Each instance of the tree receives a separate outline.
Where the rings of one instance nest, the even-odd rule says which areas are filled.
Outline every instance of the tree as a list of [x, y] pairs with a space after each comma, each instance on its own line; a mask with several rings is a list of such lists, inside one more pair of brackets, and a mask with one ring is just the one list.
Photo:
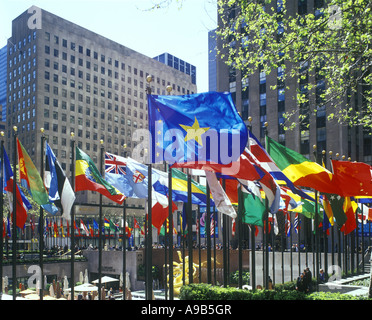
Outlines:
[[[217, 34], [225, 45], [219, 53], [229, 66], [242, 72], [243, 81], [259, 69], [267, 74], [281, 68], [286, 72], [278, 75], [278, 81], [284, 83], [292, 77], [298, 84], [295, 107], [286, 114], [288, 128], [305, 119], [312, 113], [316, 113], [319, 107], [327, 108], [328, 119], [335, 119], [340, 123], [352, 126], [361, 126], [371, 133], [372, 125], [372, 97], [371, 93], [372, 77], [371, 71], [372, 57], [372, 2], [368, 0], [315, 0], [315, 12], [302, 14], [300, 5], [298, 13], [294, 13], [295, 1], [277, 0], [218, 0], [218, 6], [221, 22]], [[305, 114], [300, 107], [305, 105], [310, 106]], [[359, 97], [359, 103], [355, 104], [355, 98]]]

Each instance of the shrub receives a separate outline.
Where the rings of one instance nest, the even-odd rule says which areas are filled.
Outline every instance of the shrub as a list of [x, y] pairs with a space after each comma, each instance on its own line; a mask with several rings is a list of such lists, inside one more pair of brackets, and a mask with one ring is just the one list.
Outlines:
[[[180, 300], [367, 300], [367, 297], [359, 296], [354, 296], [345, 294], [326, 292], [316, 292], [308, 294], [294, 290], [287, 290], [283, 284], [279, 289], [277, 285], [274, 290], [247, 290], [230, 287], [225, 288], [211, 285], [209, 284], [190, 284], [182, 287], [179, 296]], [[289, 282], [286, 286], [293, 286]]]

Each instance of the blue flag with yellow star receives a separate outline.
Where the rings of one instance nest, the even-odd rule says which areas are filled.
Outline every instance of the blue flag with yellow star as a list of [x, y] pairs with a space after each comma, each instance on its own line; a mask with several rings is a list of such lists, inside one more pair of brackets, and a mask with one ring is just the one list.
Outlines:
[[150, 143], [150, 159], [151, 163], [167, 162], [179, 166], [191, 167], [197, 169], [202, 169], [209, 164], [227, 165], [238, 160], [246, 145], [248, 136], [246, 126], [237, 111], [230, 93], [208, 92], [188, 95], [175, 96], [155, 95], [148, 95]]

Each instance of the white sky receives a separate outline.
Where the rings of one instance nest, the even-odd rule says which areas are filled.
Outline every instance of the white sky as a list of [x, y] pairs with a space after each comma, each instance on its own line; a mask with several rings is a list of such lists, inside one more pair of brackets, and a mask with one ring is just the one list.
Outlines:
[[197, 67], [197, 80], [198, 92], [208, 91], [208, 31], [216, 28], [217, 19], [216, 0], [184, 0], [181, 5], [175, 0], [166, 8], [153, 11], [146, 10], [153, 6], [156, 0], [12, 0], [0, 0], [0, 48], [6, 45], [7, 40], [11, 35], [11, 21], [34, 4], [43, 9], [119, 43], [136, 51], [151, 57], [167, 52]]

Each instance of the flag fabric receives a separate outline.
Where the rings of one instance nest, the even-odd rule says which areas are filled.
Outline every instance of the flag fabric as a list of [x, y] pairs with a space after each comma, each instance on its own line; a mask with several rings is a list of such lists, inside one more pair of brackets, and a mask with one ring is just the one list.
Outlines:
[[366, 222], [366, 220], [372, 221], [372, 208], [371, 208], [366, 205], [362, 203], [358, 203], [358, 206], [360, 210], [361, 214], [363, 218], [363, 221]]
[[18, 160], [21, 185], [26, 188], [36, 203], [42, 206], [45, 210], [54, 215], [58, 212], [57, 207], [49, 201], [48, 193], [43, 183], [43, 181], [40, 175], [28, 154], [21, 143], [17, 137]]
[[288, 238], [291, 234], [291, 224], [290, 215], [287, 211], [285, 214], [284, 212], [285, 218], [285, 231]]
[[111, 200], [121, 205], [126, 197], [116, 188], [109, 183], [102, 177], [91, 158], [76, 146], [75, 183], [75, 191], [81, 191], [85, 190], [96, 191], [105, 196]]
[[166, 96], [148, 95], [149, 124], [150, 136], [150, 157], [152, 163], [157, 163], [165, 161], [171, 164], [176, 163], [185, 165], [192, 164], [192, 168], [204, 169], [203, 165], [208, 163], [227, 164], [237, 160], [245, 148], [247, 141], [247, 131], [246, 126], [235, 108], [231, 93], [207, 92], [188, 95], [174, 96]]
[[347, 218], [345, 223], [344, 224], [340, 229], [340, 231], [344, 232], [345, 236], [351, 232], [356, 229], [356, 218], [355, 214], [358, 207], [357, 203], [354, 201], [349, 197], [345, 197], [344, 203], [343, 205], [343, 209]]
[[84, 223], [82, 219], [80, 219], [80, 228], [85, 231], [86, 236], [89, 236], [90, 235], [89, 231], [87, 227]]
[[62, 237], [65, 237], [63, 225], [63, 221], [61, 217], [60, 222], [61, 233]]
[[[188, 175], [177, 169], [172, 169], [172, 200], [175, 202], [179, 202], [188, 203], [188, 180], [187, 176]], [[207, 201], [206, 187], [191, 179], [191, 203], [205, 206]], [[160, 178], [153, 185], [155, 191], [159, 193], [164, 195], [168, 195], [168, 173], [158, 171], [154, 169], [158, 174]], [[211, 205], [214, 205], [213, 199], [211, 199]]]
[[282, 172], [273, 160], [269, 154], [263, 147], [256, 137], [253, 134], [249, 129], [248, 133], [249, 139], [249, 148], [250, 152], [254, 155], [257, 160], [262, 168], [269, 172], [272, 177], [276, 180], [279, 185], [283, 185], [284, 184], [291, 189], [292, 192], [299, 195], [304, 198], [308, 200], [314, 200], [306, 193], [294, 185], [292, 181]]
[[326, 215], [331, 226], [335, 225], [334, 224], [334, 217], [333, 213], [332, 208], [328, 199], [326, 195], [324, 193], [322, 196], [321, 194], [321, 199], [324, 210], [324, 214]]
[[148, 167], [145, 165], [138, 162], [133, 159], [123, 157], [106, 152], [105, 155], [105, 177], [108, 182], [114, 186], [127, 197], [138, 198], [147, 198], [148, 194]]
[[358, 162], [350, 162], [344, 161], [332, 160], [332, 164], [334, 175], [336, 182], [340, 187], [341, 191], [339, 194], [345, 197], [360, 196], [372, 196], [372, 167], [366, 163]]
[[76, 222], [75, 220], [73, 221], [74, 225], [74, 229], [78, 231], [78, 236], [81, 236], [81, 233], [79, 228], [77, 227]]
[[99, 226], [95, 219], [93, 219], [93, 229], [98, 230], [99, 228]]
[[[337, 194], [325, 194], [326, 197], [329, 202], [329, 207], [327, 204], [326, 208], [326, 212], [330, 210], [332, 211], [332, 214], [336, 222], [340, 229], [341, 228], [343, 224], [344, 225], [347, 219], [347, 217], [344, 211], [343, 204], [344, 206], [344, 198]], [[330, 215], [330, 213], [327, 214]]]
[[243, 222], [249, 224], [263, 227], [263, 216], [266, 210], [266, 207], [261, 196], [259, 188], [255, 183], [251, 181], [247, 181], [247, 185], [245, 186], [241, 185], [239, 194], [239, 198], [238, 213], [241, 217]]
[[284, 146], [267, 136], [266, 137], [266, 145], [269, 154], [279, 168], [295, 185], [299, 186], [312, 188], [321, 192], [340, 194], [340, 190], [337, 184], [333, 180], [333, 175], [332, 173], [315, 162], [311, 161], [302, 155]]
[[104, 218], [104, 228], [108, 228], [109, 230], [110, 226], [110, 220], [108, 218]]
[[[23, 229], [24, 226], [27, 220], [27, 211], [32, 208], [30, 203], [18, 185], [16, 183], [16, 223], [17, 227]], [[5, 148], [3, 148], [4, 156], [4, 162], [3, 166], [4, 170], [4, 190], [8, 196], [10, 211], [13, 218], [13, 189], [14, 177], [13, 173]]]
[[210, 188], [210, 191], [213, 196], [213, 200], [215, 205], [219, 212], [223, 213], [229, 216], [234, 219], [237, 217], [236, 211], [235, 210], [230, 200], [226, 194], [220, 183], [217, 178], [215, 173], [209, 171], [205, 171], [207, 181]]
[[300, 228], [300, 224], [299, 215], [300, 214], [296, 213], [295, 216], [293, 223], [293, 227], [295, 231], [296, 234], [298, 234]]
[[46, 156], [44, 176], [44, 181], [45, 185], [49, 190], [49, 199], [61, 210], [62, 216], [66, 219], [70, 220], [71, 216], [71, 209], [73, 204], [75, 200], [75, 194], [68, 179], [65, 174], [61, 166], [54, 153], [46, 141]]

